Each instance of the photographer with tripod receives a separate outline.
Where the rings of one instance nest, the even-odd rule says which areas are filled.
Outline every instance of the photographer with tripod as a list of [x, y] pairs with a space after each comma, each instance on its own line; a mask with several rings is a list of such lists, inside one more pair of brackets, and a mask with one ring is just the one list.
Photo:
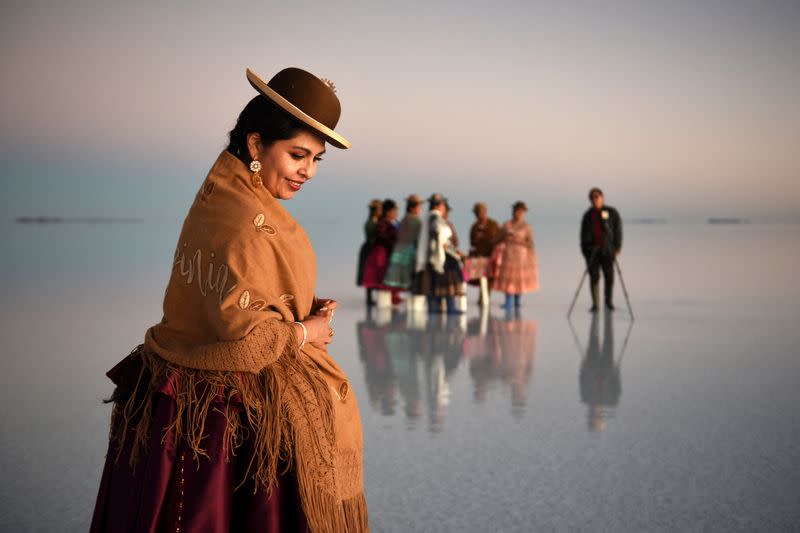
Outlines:
[[597, 312], [599, 308], [599, 281], [601, 267], [603, 273], [605, 288], [605, 303], [607, 310], [614, 311], [613, 302], [614, 270], [616, 257], [620, 252], [622, 244], [622, 223], [619, 213], [615, 208], [604, 205], [604, 199], [602, 191], [595, 187], [590, 190], [589, 197], [592, 207], [586, 211], [583, 216], [580, 235], [581, 251], [587, 263], [587, 269], [589, 274], [592, 303], [591, 312]]

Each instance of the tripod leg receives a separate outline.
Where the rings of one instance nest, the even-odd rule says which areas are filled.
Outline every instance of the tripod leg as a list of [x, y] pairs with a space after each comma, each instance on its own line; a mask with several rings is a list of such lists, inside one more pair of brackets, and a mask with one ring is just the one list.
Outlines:
[[629, 311], [632, 321], [634, 317], [631, 306], [629, 297], [624, 280], [621, 269], [618, 262], [615, 257], [614, 261], [623, 291]]
[[578, 297], [581, 290], [586, 277], [588, 273], [588, 266], [584, 271], [584, 272], [581, 278], [573, 299], [566, 317], [569, 318], [573, 310]]

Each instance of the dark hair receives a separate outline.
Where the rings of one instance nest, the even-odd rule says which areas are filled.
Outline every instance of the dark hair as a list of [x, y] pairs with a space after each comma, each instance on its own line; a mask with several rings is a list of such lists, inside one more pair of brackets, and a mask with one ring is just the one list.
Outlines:
[[603, 194], [603, 193], [601, 189], [596, 187], [593, 187], [589, 192], [589, 199], [591, 200], [593, 194], [598, 193], [602, 198]]
[[311, 132], [309, 128], [262, 95], [258, 95], [251, 99], [241, 112], [235, 126], [229, 133], [229, 143], [227, 150], [248, 166], [252, 160], [247, 145], [247, 134], [256, 133], [260, 135], [262, 145], [268, 147], [276, 141], [290, 139], [305, 130]]
[[387, 199], [383, 201], [382, 208], [382, 215], [385, 216], [392, 209], [396, 208], [397, 206], [396, 202], [391, 199]]

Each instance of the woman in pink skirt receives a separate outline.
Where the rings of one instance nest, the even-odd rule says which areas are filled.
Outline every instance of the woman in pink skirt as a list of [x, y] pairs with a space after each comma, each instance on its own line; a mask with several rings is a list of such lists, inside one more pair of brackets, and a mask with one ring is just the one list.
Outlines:
[[501, 291], [506, 294], [504, 309], [511, 310], [513, 301], [513, 308], [519, 308], [521, 293], [538, 291], [538, 270], [531, 226], [524, 219], [527, 207], [524, 202], [519, 201], [512, 205], [512, 220], [506, 222], [501, 229], [498, 246], [495, 256], [496, 263], [495, 268], [496, 275], [493, 285], [494, 290]]
[[362, 286], [368, 289], [388, 290], [392, 291], [392, 304], [400, 303], [399, 288], [387, 286], [384, 281], [389, 265], [389, 261], [398, 237], [398, 223], [397, 219], [398, 211], [396, 203], [390, 199], [386, 199], [383, 203], [380, 217], [376, 228], [375, 245], [366, 260], [362, 282]]

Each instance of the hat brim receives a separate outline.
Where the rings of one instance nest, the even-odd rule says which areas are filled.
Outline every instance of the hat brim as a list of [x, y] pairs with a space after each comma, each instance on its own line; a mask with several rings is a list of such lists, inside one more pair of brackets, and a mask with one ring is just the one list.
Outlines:
[[252, 69], [246, 68], [247, 78], [251, 85], [260, 93], [272, 101], [287, 112], [302, 122], [318, 132], [331, 144], [336, 147], [342, 149], [347, 149], [352, 146], [351, 142], [304, 112], [268, 86], [268, 84], [257, 74]]

